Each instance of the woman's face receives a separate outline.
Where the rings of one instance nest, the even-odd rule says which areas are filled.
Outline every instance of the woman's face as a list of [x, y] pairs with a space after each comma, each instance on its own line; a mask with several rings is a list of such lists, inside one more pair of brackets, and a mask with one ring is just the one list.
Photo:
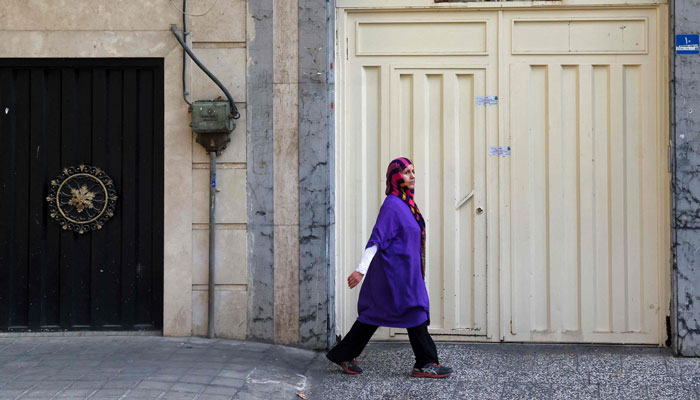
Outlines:
[[414, 190], [415, 186], [415, 174], [414, 167], [412, 164], [407, 167], [401, 172], [401, 176], [403, 180], [406, 184], [408, 189]]

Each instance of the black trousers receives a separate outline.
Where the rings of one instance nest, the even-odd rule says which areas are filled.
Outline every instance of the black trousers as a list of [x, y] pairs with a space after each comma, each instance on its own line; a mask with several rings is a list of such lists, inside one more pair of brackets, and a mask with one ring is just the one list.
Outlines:
[[[336, 363], [344, 361], [350, 361], [359, 356], [379, 326], [370, 325], [355, 321], [351, 329], [345, 337], [332, 349], [327, 353], [326, 357], [331, 361]], [[430, 362], [439, 363], [436, 345], [428, 332], [428, 321], [418, 326], [407, 329], [410, 342], [412, 348], [415, 356], [415, 360], [414, 368], [419, 368]]]

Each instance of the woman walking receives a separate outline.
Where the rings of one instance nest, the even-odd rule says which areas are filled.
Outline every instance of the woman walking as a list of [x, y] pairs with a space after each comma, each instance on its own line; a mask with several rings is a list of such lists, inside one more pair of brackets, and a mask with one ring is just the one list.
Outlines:
[[428, 332], [429, 318], [429, 300], [424, 280], [425, 274], [425, 222], [414, 199], [415, 175], [413, 163], [407, 158], [397, 158], [389, 164], [386, 176], [386, 196], [359, 266], [348, 278], [348, 285], [352, 289], [366, 276], [366, 280], [361, 289], [358, 304], [358, 318], [342, 341], [327, 353], [326, 357], [341, 367], [346, 374], [358, 374], [362, 372], [356, 360], [378, 327], [406, 328], [415, 357], [415, 363], [411, 375], [415, 377], [444, 378], [450, 375], [453, 369], [439, 365], [436, 346]]

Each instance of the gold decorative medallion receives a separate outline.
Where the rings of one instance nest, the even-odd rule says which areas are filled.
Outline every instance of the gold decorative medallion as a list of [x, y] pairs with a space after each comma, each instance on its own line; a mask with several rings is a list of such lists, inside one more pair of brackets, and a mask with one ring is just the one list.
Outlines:
[[50, 181], [49, 194], [47, 198], [50, 217], [58, 221], [63, 230], [68, 230], [82, 234], [88, 231], [101, 229], [107, 220], [113, 216], [117, 199], [115, 187], [110, 177], [101, 169], [86, 165], [81, 165], [77, 167], [68, 167], [55, 179]]

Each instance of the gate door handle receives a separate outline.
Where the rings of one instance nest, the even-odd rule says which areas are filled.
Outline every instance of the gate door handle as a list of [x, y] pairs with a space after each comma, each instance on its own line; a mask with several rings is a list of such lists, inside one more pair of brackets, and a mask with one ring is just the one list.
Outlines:
[[468, 195], [459, 202], [456, 204], [455, 209], [457, 210], [473, 197], [474, 193], [474, 190], [472, 190]]

